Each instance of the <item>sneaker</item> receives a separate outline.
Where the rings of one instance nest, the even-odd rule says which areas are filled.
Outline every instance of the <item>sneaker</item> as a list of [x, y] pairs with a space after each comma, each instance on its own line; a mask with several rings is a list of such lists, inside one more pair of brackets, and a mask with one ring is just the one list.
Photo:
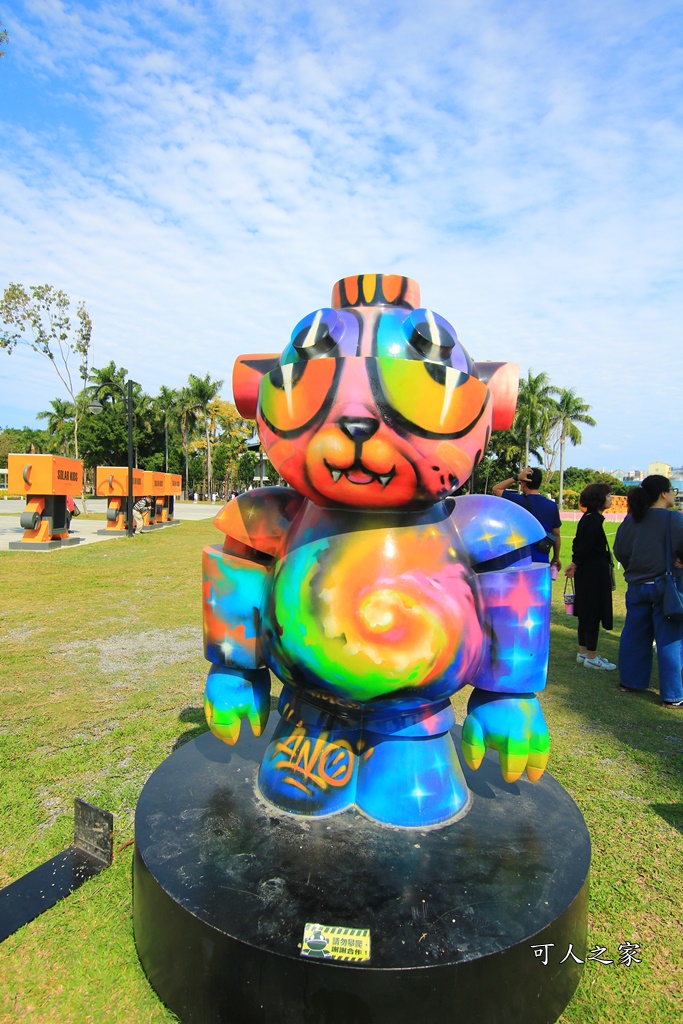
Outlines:
[[666, 707], [673, 708], [683, 708], [683, 698], [682, 700], [671, 702], [665, 701], [661, 701], [662, 705]]
[[587, 656], [586, 655], [579, 652], [576, 657], [576, 662], [579, 664], [583, 664], [585, 661]]
[[616, 664], [610, 662], [606, 659], [605, 659], [597, 655], [593, 661], [585, 657], [584, 666], [593, 669], [598, 669], [608, 671], [616, 670]]

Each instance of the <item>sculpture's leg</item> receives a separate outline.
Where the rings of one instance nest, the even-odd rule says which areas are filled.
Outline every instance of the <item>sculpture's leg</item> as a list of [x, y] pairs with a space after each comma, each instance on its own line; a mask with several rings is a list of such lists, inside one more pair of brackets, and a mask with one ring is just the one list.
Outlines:
[[359, 730], [357, 723], [341, 723], [337, 717], [295, 699], [281, 701], [281, 719], [268, 746], [259, 771], [258, 784], [262, 795], [276, 806], [291, 813], [307, 816], [323, 816], [340, 812], [354, 805], [355, 799], [358, 758], [356, 753]]
[[357, 792], [357, 807], [367, 816], [381, 823], [404, 827], [422, 827], [444, 824], [464, 814], [469, 807], [469, 793], [451, 734], [447, 733], [439, 736], [402, 738], [395, 736], [363, 735], [368, 747], [361, 759]]
[[470, 800], [469, 793], [450, 731], [455, 722], [454, 714], [448, 700], [438, 704], [414, 708], [399, 708], [393, 714], [368, 716], [363, 733], [363, 753], [360, 758], [357, 791], [357, 807], [367, 816], [382, 823], [403, 827], [425, 827], [445, 823], [467, 812]]

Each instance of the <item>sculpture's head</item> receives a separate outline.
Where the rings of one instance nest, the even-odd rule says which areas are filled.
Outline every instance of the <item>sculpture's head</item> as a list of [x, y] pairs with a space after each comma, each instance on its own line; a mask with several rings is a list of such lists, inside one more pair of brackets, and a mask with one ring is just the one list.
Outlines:
[[516, 406], [518, 371], [516, 364], [473, 363], [448, 321], [421, 306], [417, 282], [397, 275], [363, 275], [340, 280], [333, 289], [332, 308], [317, 309], [299, 322], [281, 356], [243, 356], [238, 359], [232, 376], [235, 403], [242, 416], [257, 419], [261, 442], [275, 468], [290, 485], [317, 504], [373, 509], [428, 507], [463, 485], [483, 454], [492, 429], [510, 428]]

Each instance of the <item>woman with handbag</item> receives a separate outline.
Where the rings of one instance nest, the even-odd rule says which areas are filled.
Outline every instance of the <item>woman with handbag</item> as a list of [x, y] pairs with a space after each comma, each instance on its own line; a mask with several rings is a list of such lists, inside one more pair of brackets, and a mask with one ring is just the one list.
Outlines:
[[607, 630], [613, 629], [612, 596], [612, 560], [603, 525], [604, 519], [603, 513], [612, 504], [611, 487], [604, 483], [594, 483], [585, 487], [580, 496], [580, 506], [586, 510], [578, 524], [572, 550], [573, 559], [565, 571], [566, 577], [574, 579], [575, 589], [574, 614], [578, 619], [578, 637], [579, 651], [576, 661], [588, 669], [614, 671], [617, 665], [597, 655], [597, 646], [600, 624]]
[[620, 689], [625, 692], [641, 691], [648, 688], [651, 674], [654, 638], [657, 646], [660, 696], [663, 706], [683, 709], [683, 685], [681, 679], [681, 642], [683, 638], [683, 621], [667, 617], [668, 609], [664, 608], [666, 573], [672, 571], [674, 589], [683, 596], [683, 514], [672, 511], [675, 501], [675, 493], [668, 478], [660, 475], [650, 475], [643, 480], [641, 485], [630, 489], [628, 496], [628, 514], [618, 529], [614, 546], [615, 556], [624, 568], [627, 584], [625, 625], [621, 636], [619, 653]]

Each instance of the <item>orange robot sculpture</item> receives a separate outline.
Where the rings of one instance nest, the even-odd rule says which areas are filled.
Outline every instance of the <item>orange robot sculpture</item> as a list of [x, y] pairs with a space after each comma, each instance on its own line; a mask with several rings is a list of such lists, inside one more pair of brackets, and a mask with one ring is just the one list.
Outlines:
[[9, 547], [15, 549], [44, 549], [78, 544], [82, 538], [69, 537], [66, 496], [76, 497], [83, 493], [83, 463], [79, 460], [43, 454], [8, 454], [8, 486], [11, 491], [25, 495], [26, 507], [20, 518], [20, 525], [25, 531], [21, 541], [10, 542]]
[[[114, 535], [122, 535], [128, 529], [127, 507], [128, 489], [128, 467], [98, 466], [96, 470], [96, 495], [107, 498], [107, 507], [106, 514], [107, 524], [104, 531], [98, 531]], [[144, 475], [142, 470], [135, 468], [132, 475], [133, 485], [133, 498], [137, 499], [145, 494], [144, 483]]]

